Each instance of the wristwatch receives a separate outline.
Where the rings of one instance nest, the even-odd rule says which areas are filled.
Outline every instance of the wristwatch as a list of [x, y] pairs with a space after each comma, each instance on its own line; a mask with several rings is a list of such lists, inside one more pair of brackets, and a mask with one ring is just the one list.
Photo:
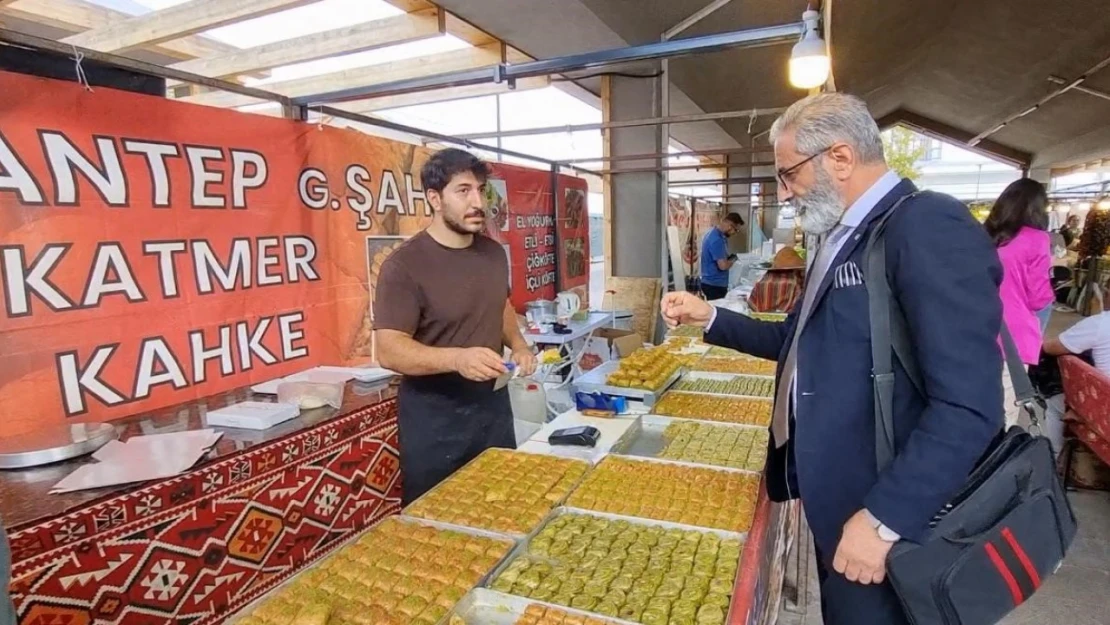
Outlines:
[[901, 538], [901, 536], [883, 524], [869, 511], [865, 510], [872, 527], [872, 528], [876, 529], [880, 539], [886, 542], [893, 543], [898, 542]]

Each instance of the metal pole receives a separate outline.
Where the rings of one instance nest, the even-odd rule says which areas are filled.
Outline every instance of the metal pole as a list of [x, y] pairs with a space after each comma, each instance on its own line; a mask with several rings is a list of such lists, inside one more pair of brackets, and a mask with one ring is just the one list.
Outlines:
[[[668, 190], [670, 184], [668, 171], [663, 165], [667, 163], [670, 137], [670, 123], [682, 123], [671, 118], [670, 109], [670, 93], [669, 58], [664, 56], [661, 63], [661, 74], [658, 78], [661, 122], [659, 125], [657, 139], [658, 151], [664, 155], [659, 164], [662, 170], [657, 180], [658, 184], [657, 191], [660, 201], [660, 221], [662, 228], [662, 284], [665, 291], [667, 283], [667, 268], [669, 257], [668, 230], [667, 223], [669, 195]], [[660, 46], [672, 45], [671, 38], [684, 31], [729, 2], [731, 0], [714, 0], [710, 4], [686, 18], [675, 26], [661, 34]], [[677, 284], [676, 278], [675, 290], [685, 290], [685, 284]], [[691, 223], [694, 217], [693, 205], [691, 201]], [[701, 116], [705, 120], [712, 119], [711, 115]], [[678, 268], [673, 268], [676, 277]]]
[[[660, 171], [696, 171], [703, 170], [710, 171], [720, 169], [727, 169], [728, 165], [711, 163], [709, 164], [685, 165], [666, 165], [659, 167], [629, 168], [621, 169], [606, 169], [597, 171], [598, 175], [628, 173], [646, 173]], [[775, 165], [773, 162], [761, 162], [757, 163], [752, 163], [750, 167], [763, 167]], [[697, 179], [690, 182], [699, 182]]]
[[[562, 161], [563, 163], [574, 164], [606, 162], [652, 160], [664, 157], [669, 158], [688, 157], [692, 156], [699, 157], [736, 155], [753, 155], [773, 152], [773, 147], [768, 146], [764, 148], [729, 148], [682, 151], [670, 153], [654, 153], [610, 156], [602, 156], [594, 158], [579, 158]], [[722, 162], [719, 166], [726, 166]]]
[[[746, 118], [782, 114], [786, 108], [770, 108], [768, 109], [755, 109], [671, 116], [663, 115], [659, 117], [611, 122], [541, 127], [508, 131], [472, 133], [459, 136], [463, 138], [470, 139], [499, 137], [503, 138], [546, 134], [565, 133], [623, 128], [713, 121], [738, 118]], [[669, 65], [665, 59], [662, 65]]]
[[[501, 98], [501, 94], [497, 94], [495, 97], [496, 119], [496, 129], [499, 134], [497, 138], [497, 146], [499, 150], [503, 148], [502, 138], [499, 136], [502, 129], [502, 119]], [[499, 151], [498, 156], [499, 162], [503, 160], [503, 156]]]
[[805, 24], [798, 22], [787, 24], [641, 45], [586, 53], [516, 64], [504, 63], [482, 68], [409, 79], [334, 91], [294, 98], [295, 103], [312, 105], [324, 102], [337, 102], [478, 84], [512, 82], [524, 78], [562, 74], [626, 63], [661, 59], [741, 48], [792, 43], [804, 32]]
[[555, 247], [554, 253], [555, 289], [556, 297], [560, 291], [565, 290], [560, 272], [560, 263], [561, 243], [559, 234], [560, 228], [560, 222], [558, 197], [559, 181], [559, 170], [557, 164], [552, 164], [551, 169], [550, 181], [551, 187], [551, 202], [554, 227], [553, 231]]
[[476, 143], [463, 138], [427, 130], [344, 110], [329, 106], [313, 106], [312, 110], [322, 114], [376, 126], [400, 132], [411, 134], [440, 142], [463, 146], [472, 149], [489, 151], [545, 164], [549, 166], [564, 166], [576, 172], [587, 175], [599, 176], [596, 172], [592, 170], [573, 165], [566, 165], [556, 161], [516, 151], [497, 148], [496, 146]]
[[671, 187], [709, 186], [727, 184], [737, 184], [772, 183], [776, 181], [775, 176], [753, 176], [751, 177], [723, 178], [724, 179], [710, 179], [691, 181], [681, 181], [669, 183]]

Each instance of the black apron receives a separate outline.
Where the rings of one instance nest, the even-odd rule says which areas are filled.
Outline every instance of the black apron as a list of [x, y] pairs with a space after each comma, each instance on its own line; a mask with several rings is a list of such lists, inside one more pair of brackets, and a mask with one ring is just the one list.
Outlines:
[[493, 382], [479, 383], [468, 381], [455, 373], [434, 376], [406, 377], [402, 380], [399, 392], [399, 434], [404, 506], [409, 504], [487, 449], [494, 447], [516, 449], [516, 439], [508, 388], [493, 392]]

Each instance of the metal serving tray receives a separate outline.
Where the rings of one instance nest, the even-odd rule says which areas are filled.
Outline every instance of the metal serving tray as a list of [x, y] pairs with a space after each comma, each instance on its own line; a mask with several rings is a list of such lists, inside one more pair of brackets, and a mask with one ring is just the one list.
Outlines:
[[619, 360], [605, 363], [581, 376], [574, 381], [575, 389], [580, 392], [589, 393], [599, 392], [610, 395], [620, 396], [643, 401], [646, 406], [650, 407], [654, 405], [662, 395], [670, 389], [685, 373], [685, 369], [680, 367], [670, 376], [661, 388], [652, 391], [632, 388], [612, 386], [608, 385], [607, 378], [619, 368]]
[[527, 608], [532, 605], [538, 605], [563, 611], [568, 614], [598, 619], [608, 625], [638, 625], [632, 622], [598, 615], [546, 602], [498, 592], [487, 588], [476, 588], [466, 595], [440, 624], [449, 625], [453, 617], [462, 620], [465, 625], [514, 625], [519, 618], [524, 615]]
[[720, 357], [722, 356], [710, 357], [707, 352], [706, 356], [688, 368], [691, 373], [695, 373], [699, 375], [724, 376], [729, 377], [740, 375], [752, 377], [774, 378], [775, 374], [734, 373], [728, 372], [721, 372], [704, 370], [699, 368], [706, 360], [766, 360], [743, 354], [739, 357]]
[[[442, 521], [406, 514], [407, 510], [429, 497], [447, 485], [450, 480], [454, 479], [457, 472], [441, 482], [401, 511], [401, 515], [411, 519], [438, 523], [446, 527], [478, 532], [487, 532], [519, 540], [527, 536], [529, 532], [515, 533], [504, 533]], [[580, 463], [586, 466], [586, 470], [571, 487], [563, 497], [552, 504], [552, 508], [561, 505], [580, 484], [593, 465], [589, 460], [547, 454], [524, 450], [486, 449], [470, 463], [476, 462], [486, 454], [509, 451], [513, 453], [526, 454], [548, 457]]]
[[330, 559], [345, 548], [356, 542], [369, 532], [373, 531], [379, 524], [389, 519], [394, 519], [406, 523], [483, 537], [510, 544], [510, 549], [494, 567], [476, 582], [475, 587], [481, 587], [490, 582], [494, 573], [503, 569], [505, 565], [523, 554], [523, 542], [510, 536], [483, 530], [401, 515], [391, 515], [380, 520], [368, 528], [335, 545], [329, 553], [293, 576], [276, 586], [227, 617], [226, 623], [233, 624], [249, 613], [302, 576]]
[[671, 460], [658, 457], [668, 445], [663, 434], [672, 423], [681, 422], [746, 430], [765, 431], [765, 427], [752, 425], [725, 423], [654, 415], [643, 415], [613, 447], [612, 453], [619, 455], [653, 459], [661, 462], [715, 469], [756, 473], [761, 472], [718, 465]]
[[[667, 459], [643, 455], [639, 455], [624, 453], [613, 453], [606, 456], [613, 456], [632, 461], [672, 465], [705, 470], [732, 473], [736, 473], [760, 477], [762, 480], [762, 472], [750, 471], [750, 470], [691, 462]], [[717, 424], [713, 422], [699, 421], [694, 421], [698, 423], [709, 423], [715, 425]], [[753, 426], [740, 426], [750, 428]]]
[[[590, 516], [645, 526], [713, 534], [725, 539], [738, 540], [745, 545], [741, 555], [741, 562], [746, 549], [747, 533], [740, 533], [712, 528], [707, 528], [650, 519], [620, 515], [570, 507], [558, 507], [514, 550], [515, 554], [504, 560], [488, 577], [487, 586], [495, 580], [519, 557], [525, 557], [544, 562], [555, 562], [550, 558], [528, 554], [528, 545], [551, 521], [560, 516], [567, 515]], [[524, 606], [533, 603], [566, 610], [570, 613], [583, 614], [615, 623], [627, 623], [625, 621], [589, 612], [585, 612], [541, 601], [519, 597], [483, 588], [482, 591], [522, 601]], [[513, 621], [488, 621], [493, 625], [512, 625]], [[484, 625], [487, 621], [478, 620], [473, 621], [467, 620], [466, 625]], [[466, 597], [456, 607], [456, 611], [466, 603]], [[726, 617], [726, 623], [731, 621]], [[729, 614], [731, 615], [731, 604]]]
[[[700, 380], [711, 380], [727, 382], [737, 378], [753, 378], [761, 380], [774, 380], [773, 376], [769, 376], [748, 374], [738, 374], [722, 373], [699, 371], [690, 371], [678, 382]], [[671, 388], [676, 392], [713, 396], [716, 397], [729, 397], [751, 399], [773, 400], [774, 396], [744, 395], [725, 393], [717, 393], [687, 390], [676, 387]]]

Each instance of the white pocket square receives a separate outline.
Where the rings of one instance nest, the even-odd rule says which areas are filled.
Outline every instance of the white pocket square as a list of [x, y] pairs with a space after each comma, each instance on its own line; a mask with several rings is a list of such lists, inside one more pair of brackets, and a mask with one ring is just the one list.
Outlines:
[[837, 289], [863, 285], [864, 281], [862, 273], [854, 261], [848, 261], [835, 268], [833, 287]]

